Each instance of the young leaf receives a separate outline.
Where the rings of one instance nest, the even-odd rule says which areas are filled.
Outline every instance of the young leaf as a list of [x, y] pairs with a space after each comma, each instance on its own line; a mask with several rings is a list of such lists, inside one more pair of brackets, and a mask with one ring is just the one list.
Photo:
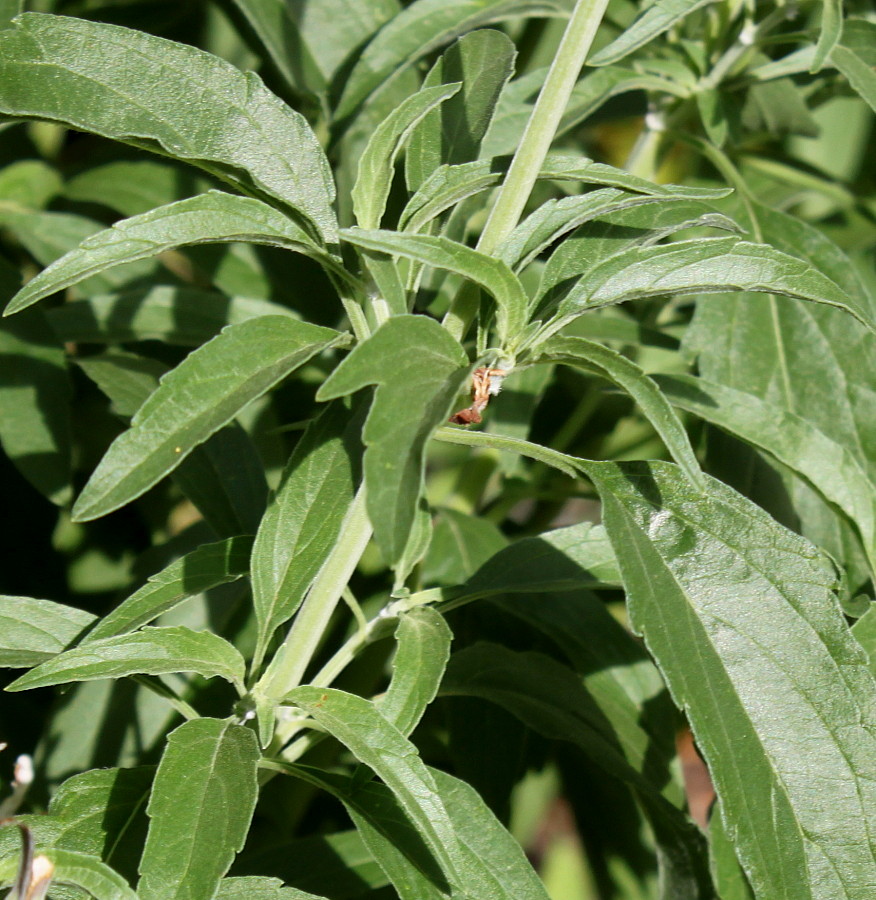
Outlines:
[[416, 0], [381, 29], [359, 58], [347, 81], [335, 114], [337, 120], [347, 118], [382, 82], [442, 45], [467, 32], [510, 18], [527, 15], [562, 15], [560, 4], [546, 0]]
[[359, 443], [362, 415], [353, 415], [343, 403], [333, 403], [311, 423], [289, 460], [279, 487], [262, 520], [252, 549], [251, 572], [254, 610], [258, 624], [258, 640], [253, 667], [258, 668], [273, 632], [294, 614], [334, 543], [355, 492], [358, 473]]
[[372, 769], [390, 789], [432, 853], [450, 882], [461, 888], [464, 882], [460, 877], [460, 849], [455, 831], [441, 800], [434, 780], [412, 744], [390, 723], [382, 716], [374, 704], [360, 697], [334, 689], [305, 686], [294, 689], [284, 701], [300, 707], [350, 750], [356, 758]]
[[456, 94], [462, 86], [458, 83], [424, 88], [404, 101], [378, 126], [359, 160], [357, 179], [352, 191], [353, 208], [357, 224], [364, 229], [378, 228], [384, 212], [392, 183], [396, 159], [414, 128], [432, 110]]
[[589, 65], [599, 66], [617, 62], [635, 50], [645, 45], [696, 10], [717, 1], [715, 0], [657, 0], [645, 8], [637, 20], [609, 45], [603, 48], [587, 61]]
[[[48, 848], [40, 854], [47, 858], [53, 866], [53, 874], [52, 883], [72, 886], [82, 888], [95, 900], [138, 900], [137, 896], [124, 879], [98, 858], [84, 854], [55, 848]], [[14, 880], [18, 862], [13, 856], [0, 862], [0, 883], [10, 884]]]
[[831, 502], [836, 504], [859, 527], [872, 568], [876, 569], [876, 489], [865, 471], [852, 452], [812, 422], [780, 406], [768, 403], [755, 395], [690, 376], [656, 376], [657, 385], [671, 402], [760, 448], [805, 478]]
[[56, 656], [74, 641], [96, 618], [93, 614], [75, 608], [50, 601], [24, 597], [0, 595], [0, 667], [30, 667]]
[[[47, 119], [191, 162], [248, 193], [265, 194], [312, 221], [326, 243], [335, 243], [337, 226], [333, 210], [334, 187], [327, 160], [306, 120], [269, 91], [255, 73], [242, 73], [229, 63], [193, 47], [117, 26], [64, 17], [25, 12], [12, 28], [0, 33], [0, 111], [18, 118]], [[180, 104], [180, 97], [197, 97], [199, 102]], [[156, 66], [164, 75], [155, 79]]]
[[623, 389], [631, 396], [662, 439], [673, 458], [682, 468], [695, 486], [704, 487], [704, 479], [683, 425], [669, 402], [662, 393], [658, 385], [635, 364], [618, 352], [581, 338], [555, 338], [543, 347], [544, 360], [567, 364], [607, 379]]
[[278, 316], [266, 316], [225, 328], [218, 336], [188, 356], [179, 366], [163, 378], [158, 388], [136, 412], [130, 429], [114, 441], [74, 505], [73, 517], [82, 522], [102, 516], [135, 499], [168, 474], [198, 445], [230, 421], [235, 414], [317, 353], [343, 339], [336, 331]]
[[364, 468], [368, 512], [378, 544], [390, 564], [397, 562], [404, 552], [423, 486], [425, 445], [432, 431], [449, 416], [453, 404], [469, 373], [468, 360], [461, 346], [436, 321], [420, 316], [396, 316], [387, 321], [366, 341], [358, 346], [334, 371], [319, 389], [317, 399], [328, 400], [347, 395], [375, 383], [378, 387], [362, 433], [365, 445]]
[[158, 627], [151, 626], [134, 633], [104, 638], [67, 651], [39, 665], [9, 685], [5, 690], [16, 691], [67, 683], [109, 678], [118, 678], [133, 674], [159, 675], [181, 672], [194, 672], [207, 678], [218, 676], [232, 683], [242, 692], [246, 665], [239, 652], [224, 639], [209, 632], [194, 631], [184, 626]]
[[447, 270], [461, 275], [483, 288], [495, 298], [497, 307], [497, 328], [502, 344], [511, 341], [522, 331], [525, 321], [528, 299], [518, 279], [503, 262], [445, 237], [407, 234], [378, 230], [343, 229], [342, 238], [358, 247], [399, 256], [427, 265]]
[[239, 536], [215, 543], [202, 545], [174, 562], [148, 579], [147, 583], [99, 621], [82, 642], [83, 646], [95, 640], [134, 631], [176, 606], [185, 599], [208, 590], [218, 585], [235, 581], [249, 573], [249, 559], [254, 540], [248, 536]]
[[332, 258], [314, 243], [291, 219], [259, 200], [211, 190], [206, 193], [117, 222], [112, 227], [86, 238], [78, 247], [59, 259], [30, 281], [10, 302], [4, 314], [10, 315], [60, 290], [114, 266], [155, 256], [164, 251], [185, 245], [242, 241], [293, 249], [332, 265]]
[[424, 119], [415, 129], [405, 154], [405, 171], [408, 190], [417, 190], [442, 163], [452, 165], [477, 160], [482, 139], [490, 123], [500, 91], [512, 73], [516, 51], [513, 44], [503, 32], [490, 29], [481, 29], [465, 35], [448, 48], [435, 64], [424, 81], [424, 87], [462, 82], [462, 91]]
[[[707, 495], [693, 493], [674, 465], [663, 463], [633, 464], [587, 463], [586, 468], [601, 494], [606, 528], [618, 551], [633, 627], [643, 635], [678, 705], [686, 711], [722, 802], [727, 826], [733, 830], [737, 852], [757, 896], [864, 898], [876, 874], [876, 864], [868, 841], [861, 841], [858, 823], [874, 816], [874, 707], [876, 684], [830, 590], [836, 578], [817, 551], [730, 488], [712, 481]], [[813, 763], [829, 787], [813, 777]], [[708, 578], [703, 578], [703, 560], [708, 561]]]
[[834, 282], [798, 259], [766, 245], [748, 242], [732, 237], [677, 242], [656, 247], [633, 247], [594, 265], [560, 303], [552, 328], [562, 321], [568, 321], [584, 311], [637, 298], [677, 294], [751, 291], [778, 294], [830, 305], [845, 310], [876, 333], [876, 321], [867, 308], [856, 298], [851, 297]]
[[241, 849], [248, 832], [258, 793], [257, 774], [259, 751], [254, 732], [244, 727], [216, 719], [202, 718], [187, 722], [171, 733], [156, 775], [147, 811], [151, 821], [140, 867], [141, 877], [136, 894], [143, 900], [212, 900], [237, 851]]
[[443, 617], [431, 607], [422, 606], [401, 614], [396, 634], [397, 648], [393, 664], [393, 676], [386, 693], [378, 707], [382, 715], [406, 737], [411, 733], [436, 694], [448, 659], [452, 635]]
[[60, 341], [112, 344], [149, 340], [158, 340], [168, 344], [197, 347], [215, 337], [224, 327], [264, 315], [284, 315], [297, 318], [293, 311], [277, 303], [246, 297], [226, 297], [221, 293], [167, 285], [156, 285], [113, 294], [92, 296], [80, 301], [72, 301], [44, 313]]

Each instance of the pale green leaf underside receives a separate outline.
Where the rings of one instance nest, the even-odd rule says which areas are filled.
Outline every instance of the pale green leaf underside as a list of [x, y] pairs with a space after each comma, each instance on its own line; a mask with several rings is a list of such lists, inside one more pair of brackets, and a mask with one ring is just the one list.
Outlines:
[[152, 257], [167, 250], [188, 245], [241, 241], [282, 247], [304, 253], [332, 265], [332, 259], [308, 237], [307, 233], [286, 216], [259, 200], [213, 190], [118, 222], [111, 227], [87, 238], [78, 246], [53, 263], [29, 282], [10, 302], [4, 315], [16, 313], [43, 298], [114, 266]]
[[229, 422], [239, 411], [317, 353], [343, 339], [336, 331], [278, 316], [265, 316], [225, 328], [218, 336], [188, 356], [181, 364], [162, 378], [158, 388], [136, 412], [130, 428], [114, 441], [74, 505], [73, 515], [80, 522], [95, 518], [119, 508], [142, 494], [170, 472], [197, 446]]
[[247, 192], [271, 196], [311, 220], [328, 244], [336, 241], [337, 223], [332, 207], [335, 191], [328, 161], [306, 120], [269, 91], [255, 73], [242, 73], [220, 58], [190, 46], [121, 27], [72, 18], [26, 13], [9, 29], [0, 33], [0, 111], [15, 117], [47, 119], [194, 163]]
[[185, 599], [221, 584], [233, 582], [249, 572], [249, 558], [253, 542], [252, 536], [240, 536], [199, 547], [150, 577], [146, 583], [101, 620], [89, 633], [82, 643], [87, 644], [94, 640], [133, 631], [173, 608]]
[[51, 601], [18, 596], [0, 595], [0, 667], [23, 667], [34, 666], [60, 653], [81, 634], [84, 629], [95, 620], [93, 614]]
[[212, 718], [203, 718], [186, 722], [171, 734], [156, 775], [147, 811], [151, 821], [140, 867], [139, 900], [212, 900], [220, 882], [246, 838], [258, 794], [257, 766], [260, 755], [254, 731], [244, 727]]
[[109, 678], [118, 678], [134, 674], [160, 675], [181, 672], [194, 672], [205, 677], [221, 677], [242, 689], [246, 665], [239, 652], [224, 639], [209, 632], [199, 632], [183, 626], [148, 627], [134, 633], [104, 638], [67, 651], [41, 664], [12, 683], [7, 689], [16, 691], [67, 683]]
[[875, 840], [868, 830], [876, 805], [876, 685], [863, 652], [851, 636], [831, 588], [836, 578], [815, 547], [776, 524], [768, 515], [725, 485], [712, 481], [705, 496], [691, 491], [675, 466], [665, 463], [631, 464], [585, 463], [601, 495], [605, 525], [618, 553], [634, 628], [642, 634], [678, 705], [686, 711], [717, 788], [741, 860], [758, 896], [799, 900], [825, 897], [862, 900], [870, 895], [876, 877]]

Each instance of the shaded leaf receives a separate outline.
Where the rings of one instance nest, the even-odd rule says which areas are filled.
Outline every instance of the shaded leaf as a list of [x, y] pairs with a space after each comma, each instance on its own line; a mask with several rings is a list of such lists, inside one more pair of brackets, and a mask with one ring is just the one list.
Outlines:
[[62, 653], [31, 670], [5, 689], [15, 691], [80, 681], [122, 677], [133, 674], [167, 674], [181, 672], [195, 672], [207, 678], [217, 676], [231, 682], [242, 691], [245, 671], [244, 660], [238, 651], [224, 639], [209, 632], [194, 631], [184, 626], [156, 627], [148, 626], [138, 632], [100, 639]]
[[74, 517], [81, 522], [97, 518], [135, 499], [176, 467], [192, 450], [227, 423], [245, 406], [320, 351], [342, 340], [338, 332], [278, 316], [266, 316], [229, 326], [207, 344], [190, 354], [178, 367], [163, 377], [158, 388], [133, 416], [131, 428], [114, 441], [74, 505]]
[[366, 341], [358, 346], [332, 373], [317, 392], [317, 400], [329, 400], [352, 393], [372, 384], [378, 385], [363, 432], [365, 446], [364, 469], [368, 512], [378, 544], [390, 565], [396, 563], [404, 552], [423, 487], [425, 445], [431, 433], [450, 413], [457, 394], [468, 376], [468, 360], [461, 346], [436, 321], [420, 316], [396, 316], [387, 321]]
[[27, 667], [34, 666], [60, 653], [76, 639], [96, 617], [88, 612], [46, 600], [23, 597], [0, 595], [0, 665], [7, 667]]
[[[124, 879], [97, 858], [82, 853], [54, 848], [46, 848], [42, 854], [52, 862], [54, 870], [53, 882], [83, 888], [96, 900], [138, 900], [137, 896]], [[0, 883], [10, 884], [14, 880], [18, 859], [8, 858], [0, 862]]]
[[809, 71], [814, 74], [820, 70], [841, 39], [843, 27], [842, 0], [825, 0], [822, 6], [821, 27], [813, 59]]
[[250, 536], [239, 536], [215, 543], [202, 545], [150, 577], [144, 585], [98, 622], [82, 642], [83, 646], [97, 639], [131, 632], [177, 606], [183, 600], [221, 584], [232, 582], [249, 573], [249, 561], [253, 540]]
[[[248, 193], [267, 194], [310, 219], [328, 243], [336, 241], [336, 220], [331, 208], [335, 190], [326, 158], [305, 119], [268, 91], [256, 73], [242, 73], [221, 59], [190, 46], [121, 27], [71, 18], [25, 13], [11, 29], [0, 33], [0, 111], [16, 117], [47, 119], [191, 162]], [[197, 97], [199, 102], [180, 104], [179, 97]], [[163, 76], [155, 79], [156, 66]]]
[[709, 821], [710, 862], [714, 881], [721, 900], [755, 900], [746, 876], [736, 856], [733, 844], [723, 822], [723, 815], [720, 801], [716, 801], [712, 809]]
[[140, 900], [171, 900], [176, 897], [191, 900], [212, 900], [225, 873], [245, 841], [257, 798], [257, 767], [259, 751], [254, 732], [241, 726], [215, 719], [202, 718], [187, 722], [171, 733], [156, 775], [148, 808], [150, 824], [140, 868], [141, 877], [137, 892]]
[[678, 705], [686, 711], [724, 807], [725, 820], [756, 896], [866, 897], [876, 866], [868, 841], [861, 841], [857, 823], [873, 816], [873, 714], [876, 684], [831, 592], [835, 577], [815, 548], [775, 523], [768, 515], [723, 484], [712, 481], [706, 495], [693, 493], [674, 466], [664, 463], [630, 464], [588, 463], [586, 467], [602, 496], [605, 527], [618, 550], [633, 626], [643, 635]]

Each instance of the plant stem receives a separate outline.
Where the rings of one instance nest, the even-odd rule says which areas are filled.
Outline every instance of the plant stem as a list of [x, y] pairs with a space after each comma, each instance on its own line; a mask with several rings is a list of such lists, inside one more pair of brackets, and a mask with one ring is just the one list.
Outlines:
[[256, 689], [261, 695], [278, 701], [300, 684], [307, 667], [323, 636], [330, 619], [371, 537], [372, 530], [365, 507], [365, 490], [363, 484], [354, 498], [342, 527], [337, 542], [319, 572], [291, 627], [288, 637], [275, 656]]

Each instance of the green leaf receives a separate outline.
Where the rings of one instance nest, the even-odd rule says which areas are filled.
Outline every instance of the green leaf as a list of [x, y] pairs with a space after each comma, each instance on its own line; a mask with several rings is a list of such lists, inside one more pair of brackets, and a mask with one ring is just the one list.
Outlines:
[[235, 581], [249, 573], [249, 559], [254, 539], [248, 536], [241, 536], [198, 547], [150, 577], [145, 585], [132, 594], [111, 612], [102, 618], [81, 643], [86, 645], [97, 639], [118, 635], [133, 631], [175, 607], [185, 599], [208, 590], [218, 585]]
[[444, 44], [465, 33], [510, 18], [527, 15], [560, 15], [563, 11], [559, 4], [545, 0], [416, 0], [382, 28], [360, 56], [347, 81], [335, 114], [338, 120], [349, 117], [382, 82]]
[[333, 372], [317, 392], [317, 400], [328, 400], [347, 395], [375, 383], [378, 387], [362, 433], [365, 445], [364, 474], [367, 493], [367, 508], [377, 541], [388, 563], [395, 564], [404, 552], [423, 487], [425, 446], [433, 430], [450, 415], [454, 401], [469, 375], [468, 360], [461, 346], [436, 321], [420, 316], [396, 316], [387, 321], [366, 341], [358, 346]]
[[721, 900], [756, 900], [743, 870], [738, 861], [732, 841], [724, 825], [721, 803], [718, 799], [712, 807], [708, 832], [709, 836], [711, 869], [716, 888]]
[[[59, 172], [48, 164], [38, 160], [23, 159], [5, 166], [0, 171], [0, 194], [4, 208], [15, 207], [33, 210], [44, 209], [49, 202], [62, 191], [63, 183]], [[0, 3], [0, 22], [2, 22], [2, 3]]]
[[630, 395], [661, 438], [672, 456], [696, 486], [704, 487], [704, 478], [683, 425], [669, 402], [661, 391], [659, 386], [634, 363], [618, 352], [582, 338], [572, 337], [554, 339], [543, 346], [544, 359], [576, 367], [611, 381]]
[[518, 279], [503, 262], [445, 237], [407, 234], [378, 230], [343, 229], [342, 238], [358, 247], [399, 256], [427, 265], [457, 273], [483, 288], [494, 297], [497, 307], [497, 329], [502, 344], [514, 339], [524, 327], [528, 299]]
[[[814, 546], [777, 525], [768, 515], [723, 484], [711, 481], [707, 495], [694, 493], [674, 465], [663, 463], [631, 464], [590, 463], [586, 466], [602, 497], [604, 522], [619, 555], [633, 627], [644, 637], [678, 705], [685, 710], [724, 807], [725, 820], [756, 896], [857, 898], [868, 895], [876, 867], [869, 844], [860, 840], [859, 823], [873, 817], [874, 749], [873, 713], [876, 685], [860, 649], [850, 635], [832, 588], [835, 577]], [[829, 800], [820, 779], [812, 779], [815, 770], [830, 780]]]
[[294, 614], [338, 536], [342, 522], [353, 500], [358, 476], [359, 442], [363, 415], [353, 415], [343, 403], [333, 403], [310, 424], [289, 460], [276, 493], [263, 517], [252, 549], [251, 570], [254, 609], [258, 625], [258, 640], [253, 667], [258, 668], [273, 632]]
[[325, 898], [290, 887], [285, 887], [279, 879], [259, 876], [225, 878], [220, 882], [218, 891], [215, 895], [215, 900], [327, 900]]
[[172, 732], [157, 772], [147, 811], [151, 821], [140, 867], [141, 877], [137, 892], [140, 900], [212, 900], [224, 875], [246, 838], [258, 794], [257, 773], [259, 750], [254, 732], [241, 726], [215, 719], [203, 718], [187, 722]]
[[12, 19], [22, 11], [23, 4], [23, 0], [0, 0], [0, 28], [6, 28], [11, 23]]
[[578, 285], [561, 301], [551, 328], [588, 310], [633, 299], [677, 294], [716, 293], [738, 290], [778, 294], [830, 305], [844, 310], [876, 332], [876, 321], [866, 307], [856, 298], [851, 297], [834, 282], [798, 259], [764, 244], [755, 244], [733, 237], [681, 241], [656, 247], [633, 247], [594, 265], [583, 275]]
[[57, 308], [48, 310], [45, 315], [60, 340], [69, 342], [106, 343], [123, 343], [147, 340], [158, 340], [169, 344], [196, 347], [216, 336], [223, 327], [266, 315], [284, 315], [297, 318], [293, 311], [277, 303], [246, 297], [226, 297], [220, 293], [168, 285], [157, 285], [118, 293], [93, 296], [80, 301], [69, 302]]
[[177, 247], [193, 244], [245, 241], [292, 249], [331, 263], [331, 258], [314, 243], [291, 219], [259, 200], [215, 191], [209, 192], [120, 221], [109, 228], [89, 237], [30, 281], [7, 306], [4, 315], [13, 314], [60, 290], [114, 266], [147, 258]]
[[822, 7], [821, 28], [813, 59], [809, 71], [813, 75], [821, 70], [826, 61], [841, 39], [843, 27], [842, 0], [824, 0]]
[[[193, 47], [121, 27], [71, 18], [26, 13], [9, 29], [0, 33], [0, 111], [16, 117], [46, 119], [191, 162], [247, 193], [267, 195], [311, 220], [328, 244], [336, 241], [336, 222], [332, 207], [334, 188], [328, 163], [306, 120], [269, 91], [255, 73], [241, 73], [227, 62]], [[198, 102], [180, 104], [180, 97], [196, 97]], [[154, 78], [158, 67], [163, 77]]]
[[466, 514], [445, 507], [437, 512], [431, 541], [421, 569], [421, 579], [424, 584], [457, 585], [463, 577], [471, 576], [482, 564], [508, 545], [508, 541], [496, 525], [484, 518]]
[[841, 44], [837, 44], [830, 53], [830, 60], [845, 77], [850, 85], [871, 108], [876, 110], [876, 76], [871, 65], [865, 62], [856, 52]]
[[354, 215], [359, 226], [365, 229], [378, 228], [384, 213], [394, 174], [396, 158], [414, 129], [429, 112], [456, 94], [462, 85], [456, 84], [424, 88], [401, 103], [378, 127], [371, 137], [359, 161], [357, 180], [352, 191]]
[[[137, 896], [122, 877], [98, 859], [92, 856], [67, 850], [48, 848], [42, 854], [50, 860], [54, 869], [53, 882], [83, 888], [95, 900], [138, 900]], [[0, 883], [10, 884], [14, 879], [19, 860], [13, 857], [0, 861]]]
[[181, 672], [194, 672], [206, 678], [218, 676], [232, 683], [242, 691], [245, 671], [244, 660], [238, 651], [224, 639], [209, 632], [194, 631], [184, 626], [148, 627], [134, 633], [104, 638], [67, 651], [41, 664], [12, 683], [5, 689], [16, 691], [67, 683], [109, 678], [118, 678], [134, 674], [167, 674]]
[[392, 680], [378, 707], [381, 714], [406, 737], [412, 732], [436, 694], [449, 657], [452, 634], [443, 617], [432, 608], [423, 606], [401, 614], [396, 632], [397, 649], [393, 662]]
[[876, 676], [876, 609], [871, 605], [870, 609], [854, 622], [851, 629], [853, 635], [864, 650], [868, 659], [870, 671]]
[[717, 0], [657, 0], [646, 6], [637, 20], [617, 38], [607, 46], [603, 48], [587, 61], [589, 65], [600, 66], [616, 62], [646, 44], [695, 11]]
[[233, 325], [193, 353], [162, 379], [159, 387], [135, 413], [131, 428], [114, 441], [74, 505], [73, 517], [83, 522], [107, 514], [138, 497], [175, 468], [197, 446], [231, 420], [248, 403], [264, 393], [315, 354], [343, 339], [336, 331], [277, 316], [266, 316]]
[[64, 350], [41, 313], [35, 312], [14, 322], [0, 320], [0, 442], [6, 454], [22, 474], [39, 492], [58, 505], [66, 505], [72, 499], [71, 464], [70, 407], [73, 392], [68, 373]]
[[405, 163], [406, 180], [409, 190], [417, 190], [441, 164], [455, 164], [473, 161], [478, 158], [481, 142], [488, 128], [501, 90], [512, 74], [516, 52], [513, 44], [503, 32], [489, 29], [482, 29], [465, 35], [448, 48], [431, 69], [424, 82], [424, 87], [462, 82], [462, 91], [436, 111], [429, 114], [415, 130], [406, 152]]
[[34, 666], [60, 653], [76, 639], [96, 618], [93, 614], [54, 602], [26, 597], [0, 595], [0, 667], [27, 667]]
[[[460, 850], [455, 831], [438, 792], [434, 779], [420, 758], [414, 745], [378, 711], [374, 704], [360, 697], [334, 689], [303, 686], [292, 691], [284, 701], [300, 707], [350, 750], [357, 759], [374, 770], [392, 792], [451, 883], [461, 888], [463, 884], [457, 864], [460, 860]], [[473, 890], [476, 885], [465, 885]]]
[[765, 402], [755, 395], [690, 376], [655, 376], [659, 387], [671, 402], [760, 448], [805, 478], [831, 502], [836, 504], [859, 527], [872, 568], [876, 569], [876, 489], [854, 454], [835, 439], [834, 435], [820, 430], [815, 424], [783, 407]]

